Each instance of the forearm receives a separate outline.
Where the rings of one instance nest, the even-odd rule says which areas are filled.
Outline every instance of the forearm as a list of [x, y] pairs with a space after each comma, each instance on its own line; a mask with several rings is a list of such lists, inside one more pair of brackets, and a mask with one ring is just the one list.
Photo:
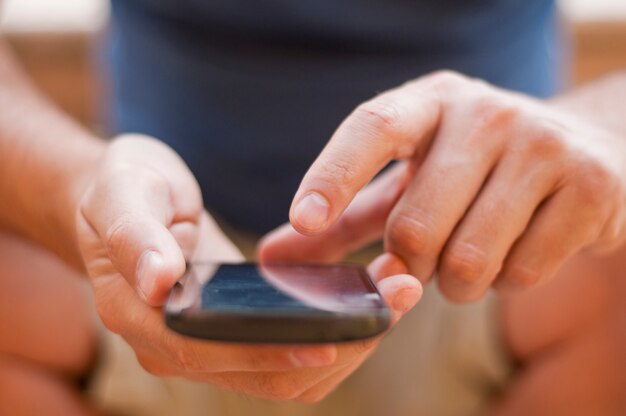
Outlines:
[[13, 60], [6, 46], [0, 42], [0, 227], [18, 233], [43, 245], [74, 265], [82, 267], [76, 242], [74, 220], [78, 197], [89, 171], [101, 154], [104, 144], [57, 109], [37, 92]]
[[553, 99], [552, 103], [559, 108], [611, 131], [626, 138], [626, 106], [623, 101], [626, 96], [626, 70], [582, 86]]

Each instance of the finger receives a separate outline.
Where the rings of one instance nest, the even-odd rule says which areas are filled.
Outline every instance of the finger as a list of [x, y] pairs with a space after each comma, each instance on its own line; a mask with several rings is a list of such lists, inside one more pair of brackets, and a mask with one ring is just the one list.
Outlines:
[[176, 223], [171, 225], [168, 229], [178, 244], [183, 254], [184, 258], [188, 261], [192, 260], [192, 258], [197, 248], [200, 231], [198, 224], [188, 221]]
[[387, 304], [391, 308], [392, 316], [392, 326], [396, 324], [400, 318], [416, 305], [422, 294], [422, 287], [419, 281], [412, 276], [404, 274], [384, 278], [377, 283], [377, 287]]
[[242, 372], [209, 374], [195, 378], [196, 381], [209, 382], [223, 388], [244, 394], [268, 400], [283, 401], [293, 400], [297, 398], [305, 392], [322, 382], [327, 378], [329, 373], [334, 373], [346, 366], [335, 367], [336, 366], [320, 369], [305, 369], [282, 372]]
[[374, 260], [368, 267], [368, 271], [376, 285], [383, 298], [392, 311], [392, 319], [394, 324], [420, 300], [423, 290], [421, 283], [415, 277], [405, 274], [407, 268], [402, 261], [392, 253], [383, 253]]
[[377, 257], [369, 264], [367, 269], [370, 276], [375, 283], [376, 283], [387, 277], [395, 275], [408, 274], [408, 268], [399, 257], [392, 253], [383, 253]]
[[[306, 391], [327, 380], [330, 375], [337, 375], [330, 379], [327, 388], [332, 388], [359, 365], [373, 350], [377, 345], [381, 337], [369, 340], [337, 345], [337, 355], [333, 365], [327, 368], [315, 368], [292, 372], [288, 374], [227, 374], [217, 375], [217, 379], [230, 388], [260, 397], [276, 400], [291, 400], [300, 396]], [[392, 309], [394, 323], [419, 300], [422, 292], [419, 282], [410, 276], [400, 275], [383, 278], [378, 282], [381, 293]], [[401, 267], [392, 255], [386, 255], [373, 266], [378, 278]], [[216, 375], [207, 376], [211, 380], [216, 380]]]
[[365, 360], [373, 353], [374, 349], [372, 349], [369, 353], [363, 354], [351, 364], [337, 368], [334, 372], [330, 374], [323, 380], [302, 393], [296, 399], [300, 402], [311, 404], [316, 403], [323, 399], [338, 387], [340, 383], [344, 380], [358, 368], [362, 365]]
[[388, 162], [394, 159], [404, 159], [414, 154], [420, 145], [424, 145], [432, 135], [439, 121], [441, 103], [431, 83], [423, 79], [389, 91], [359, 106], [339, 127], [304, 177], [295, 197], [290, 213], [290, 220], [295, 229], [305, 234], [316, 234], [324, 231], [337, 220], [353, 198]]
[[[391, 310], [392, 320], [392, 326], [396, 324], [399, 319], [418, 302], [422, 294], [422, 287], [418, 280], [410, 276], [403, 274], [390, 276], [389, 273], [402, 270], [402, 265], [396, 257], [390, 254], [383, 254], [373, 262], [369, 269], [377, 280], [376, 284], [381, 295]], [[337, 354], [334, 365], [345, 365], [353, 362], [365, 354], [369, 354], [378, 344], [383, 336], [378, 336], [370, 339], [336, 344]]]
[[331, 366], [275, 373], [223, 373], [207, 375], [205, 381], [216, 382], [223, 387], [270, 400], [296, 400], [309, 403], [318, 401], [339, 385], [341, 381], [358, 368], [373, 352], [380, 341], [380, 337], [370, 340], [338, 345], [338, 358]]
[[381, 238], [388, 215], [406, 185], [412, 170], [408, 163], [398, 163], [383, 174], [358, 194], [353, 202], [334, 225], [322, 234], [311, 236], [306, 236], [296, 232], [289, 223], [282, 226], [265, 236], [259, 245], [258, 258], [263, 262], [290, 262], [307, 261], [333, 262], [340, 260], [350, 253], [368, 244]]
[[532, 219], [528, 228], [515, 244], [506, 258], [504, 265], [494, 284], [497, 289], [504, 291], [508, 291], [531, 287], [547, 280], [556, 273], [566, 260], [577, 252], [589, 242], [594, 240], [600, 230], [590, 224], [598, 224], [594, 217], [597, 213], [581, 202], [573, 188], [565, 187], [545, 202]]
[[[94, 232], [104, 245], [106, 252], [101, 254], [102, 259], [110, 259], [113, 268], [121, 273], [126, 279], [150, 305], [158, 306], [163, 303], [170, 289], [185, 270], [185, 254], [188, 259], [198, 236], [195, 228], [202, 212], [201, 198], [197, 184], [183, 163], [171, 150], [155, 141], [142, 138], [129, 138], [114, 142], [110, 147], [109, 164], [104, 166], [100, 175], [85, 197], [81, 206], [79, 220], [80, 229]], [[152, 166], [156, 160], [161, 161], [167, 168]], [[177, 186], [172, 185], [174, 179]]]
[[[501, 151], [501, 137], [507, 133], [498, 127], [487, 131], [480, 129], [459, 141], [458, 136], [468, 132], [450, 131], [442, 128], [428, 155], [391, 213], [385, 235], [386, 249], [397, 254], [409, 267], [410, 272], [424, 282], [428, 281], [435, 270], [439, 256], [448, 238], [480, 190], [491, 171]], [[472, 135], [478, 135], [484, 144], [479, 153], [471, 144], [479, 140]]]
[[[384, 253], [377, 258], [368, 266], [368, 271], [377, 284], [387, 303], [392, 306], [392, 326], [396, 324], [399, 319], [418, 302], [422, 294], [422, 287], [414, 277], [402, 274], [406, 272], [406, 267], [399, 258], [390, 253]], [[372, 354], [383, 337], [379, 336], [372, 340], [357, 343], [347, 347], [348, 351], [344, 351], [339, 345], [337, 362], [348, 362], [347, 366], [343, 367], [331, 374], [327, 378], [299, 396], [297, 400], [308, 403], [313, 403], [319, 401], [332, 391], [350, 374], [357, 368]], [[347, 355], [351, 357], [351, 361], [342, 359]]]
[[[167, 376], [181, 376], [189, 377], [194, 376], [205, 378], [213, 374], [230, 374], [235, 372], [248, 374], [254, 372], [280, 372], [295, 371], [303, 369], [313, 370], [326, 368], [336, 364], [337, 351], [334, 345], [313, 345], [307, 346], [287, 345], [283, 346], [261, 345], [246, 345], [230, 343], [191, 340], [186, 338], [182, 342], [167, 340], [168, 350], [167, 354], [135, 338], [132, 333], [126, 337], [136, 349], [142, 351], [142, 362], [151, 365], [150, 371], [156, 375]], [[170, 345], [175, 345], [181, 349], [174, 350]]]
[[185, 270], [185, 258], [176, 240], [166, 226], [171, 220], [171, 208], [167, 184], [159, 182], [151, 173], [141, 179], [137, 173], [134, 178], [109, 178], [107, 183], [102, 185], [105, 189], [91, 200], [88, 205], [81, 208], [81, 219], [98, 234], [106, 249], [103, 258], [108, 257], [113, 265], [139, 293], [144, 300], [152, 305], [161, 305], [169, 289]]
[[471, 301], [482, 297], [492, 283], [503, 264], [506, 256], [517, 239], [527, 227], [533, 214], [544, 199], [554, 191], [559, 177], [559, 168], [554, 163], [536, 163], [531, 167], [516, 155], [502, 159], [478, 197], [462, 220], [449, 240], [439, 261], [438, 284], [443, 294], [453, 301]]
[[151, 362], [154, 366], [150, 372], [171, 376], [209, 373], [243, 371], [283, 371], [315, 367], [324, 367], [335, 363], [337, 356], [336, 346], [332, 344], [314, 345], [261, 345], [204, 341], [180, 336], [165, 327], [162, 312], [157, 309], [149, 307], [135, 296], [132, 289], [120, 278], [110, 277], [95, 281], [98, 311], [108, 329], [122, 336], [137, 352], [141, 351], [145, 362]]
[[198, 341], [183, 338], [181, 342], [176, 342], [173, 350], [178, 352], [178, 356], [182, 369], [189, 373], [252, 371], [285, 371], [306, 368], [324, 367], [334, 364], [337, 359], [337, 347], [332, 344], [310, 345], [259, 345]]

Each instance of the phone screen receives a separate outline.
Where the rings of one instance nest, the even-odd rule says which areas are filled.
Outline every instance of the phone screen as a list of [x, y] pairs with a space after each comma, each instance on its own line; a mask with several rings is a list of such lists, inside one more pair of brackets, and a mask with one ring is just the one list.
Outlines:
[[348, 341], [367, 338], [379, 334], [388, 328], [390, 323], [390, 314], [381, 296], [363, 268], [354, 265], [268, 264], [245, 263], [241, 264], [223, 264], [195, 263], [188, 266], [186, 274], [173, 289], [165, 308], [165, 321], [170, 328], [184, 335], [217, 341], [268, 343], [307, 343]]
[[338, 313], [353, 313], [385, 307], [383, 300], [365, 272], [360, 266], [346, 265], [301, 265], [244, 263], [246, 264], [193, 264], [189, 268], [179, 287], [175, 288], [167, 307], [169, 312], [199, 312], [206, 310], [232, 312], [276, 313], [282, 311], [302, 312], [315, 310]]

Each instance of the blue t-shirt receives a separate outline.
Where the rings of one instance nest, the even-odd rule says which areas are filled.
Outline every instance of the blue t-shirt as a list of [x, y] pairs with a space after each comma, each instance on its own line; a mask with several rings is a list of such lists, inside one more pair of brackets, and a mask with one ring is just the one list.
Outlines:
[[359, 103], [384, 90], [434, 70], [448, 68], [488, 80], [497, 85], [539, 96], [552, 94], [561, 68], [562, 50], [553, 0], [326, 0], [304, 1], [282, 0], [113, 0], [110, 48], [113, 123], [116, 130], [148, 133], [168, 143], [185, 159], [201, 185], [207, 207], [237, 227], [262, 233], [287, 220], [289, 204], [302, 176], [344, 117]]

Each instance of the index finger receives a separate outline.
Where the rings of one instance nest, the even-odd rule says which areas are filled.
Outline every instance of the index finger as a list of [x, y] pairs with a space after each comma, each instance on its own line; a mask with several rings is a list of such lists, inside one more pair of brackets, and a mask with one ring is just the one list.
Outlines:
[[357, 193], [382, 169], [392, 160], [408, 158], [416, 153], [433, 134], [439, 122], [441, 110], [441, 103], [433, 83], [426, 78], [405, 85], [382, 94], [360, 105], [342, 123], [304, 177], [296, 194], [290, 212], [290, 221], [296, 230], [306, 235], [318, 234], [328, 229], [339, 217]]

